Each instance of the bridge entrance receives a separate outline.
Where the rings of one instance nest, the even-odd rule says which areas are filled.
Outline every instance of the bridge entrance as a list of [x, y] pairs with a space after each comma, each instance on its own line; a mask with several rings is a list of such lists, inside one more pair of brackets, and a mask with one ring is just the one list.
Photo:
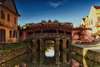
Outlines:
[[42, 34], [42, 37], [41, 34], [36, 34], [34, 35], [33, 33], [32, 39], [33, 37], [32, 41], [33, 43], [32, 52], [32, 56], [33, 60], [32, 61], [35, 65], [35, 63], [44, 64], [67, 64], [67, 54], [68, 56], [67, 52], [67, 48], [68, 49], [66, 44], [67, 44], [68, 39], [69, 41], [69, 37], [63, 34], [64, 35], [58, 34], [54, 34], [56, 33], [52, 34], [54, 33], [50, 34], [49, 34], [45, 33], [47, 34]]
[[45, 45], [44, 52], [45, 62], [50, 63], [55, 63], [55, 41], [53, 40], [45, 40]]

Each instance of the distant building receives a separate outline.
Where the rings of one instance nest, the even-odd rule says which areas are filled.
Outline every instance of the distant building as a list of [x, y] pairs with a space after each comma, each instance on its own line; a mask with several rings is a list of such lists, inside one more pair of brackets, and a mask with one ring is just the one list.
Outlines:
[[92, 35], [91, 30], [88, 28], [83, 28], [79, 27], [77, 28], [73, 28], [72, 35], [72, 42], [75, 43], [88, 43], [93, 42], [94, 38]]
[[100, 6], [92, 6], [88, 16], [87, 16], [83, 18], [81, 26], [85, 27], [86, 28], [91, 28], [93, 34], [98, 35], [100, 36]]
[[18, 41], [17, 40], [17, 33], [18, 35], [17, 30], [18, 32], [17, 27], [17, 22], [19, 15], [19, 14], [16, 8], [15, 1], [13, 0], [0, 0], [0, 43], [10, 43]]
[[90, 28], [89, 19], [87, 15], [86, 17], [82, 18], [81, 27], [84, 28]]

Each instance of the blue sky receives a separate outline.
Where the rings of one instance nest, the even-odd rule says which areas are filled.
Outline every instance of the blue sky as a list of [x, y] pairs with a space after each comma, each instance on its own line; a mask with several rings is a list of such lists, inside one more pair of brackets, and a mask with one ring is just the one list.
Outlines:
[[16, 0], [16, 2], [17, 8], [19, 12], [21, 15], [21, 17], [19, 17], [19, 24], [23, 25], [27, 23], [33, 23], [31, 22], [36, 23], [37, 23], [41, 21], [42, 20], [50, 20], [48, 19], [54, 20], [58, 20], [62, 22], [71, 22], [75, 25], [78, 26], [80, 24], [83, 17], [88, 15], [91, 7], [93, 5], [99, 5], [100, 7], [100, 0]]

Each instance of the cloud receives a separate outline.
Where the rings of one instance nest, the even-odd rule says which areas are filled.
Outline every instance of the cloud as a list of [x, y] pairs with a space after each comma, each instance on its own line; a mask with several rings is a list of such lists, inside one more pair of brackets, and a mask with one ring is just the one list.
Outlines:
[[63, 4], [63, 2], [61, 1], [56, 2], [50, 1], [49, 4], [51, 6], [55, 8], [56, 8]]

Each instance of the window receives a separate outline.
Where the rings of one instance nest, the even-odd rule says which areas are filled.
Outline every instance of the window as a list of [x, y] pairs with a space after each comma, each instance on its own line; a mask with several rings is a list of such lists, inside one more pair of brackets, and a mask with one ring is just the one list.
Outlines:
[[12, 31], [9, 31], [9, 36], [11, 39], [12, 35]]
[[90, 25], [94, 24], [93, 23], [93, 20], [91, 18]]
[[17, 33], [14, 29], [14, 31], [9, 31], [9, 35], [10, 39], [12, 37], [17, 37]]
[[8, 13], [7, 17], [7, 21], [10, 21], [10, 15]]
[[13, 33], [13, 37], [17, 37], [17, 33], [14, 29]]
[[16, 25], [17, 21], [16, 17], [14, 17], [14, 18], [14, 22]]
[[98, 17], [97, 22], [100, 22], [100, 17]]
[[5, 19], [5, 15], [3, 11], [1, 9], [1, 19]]

